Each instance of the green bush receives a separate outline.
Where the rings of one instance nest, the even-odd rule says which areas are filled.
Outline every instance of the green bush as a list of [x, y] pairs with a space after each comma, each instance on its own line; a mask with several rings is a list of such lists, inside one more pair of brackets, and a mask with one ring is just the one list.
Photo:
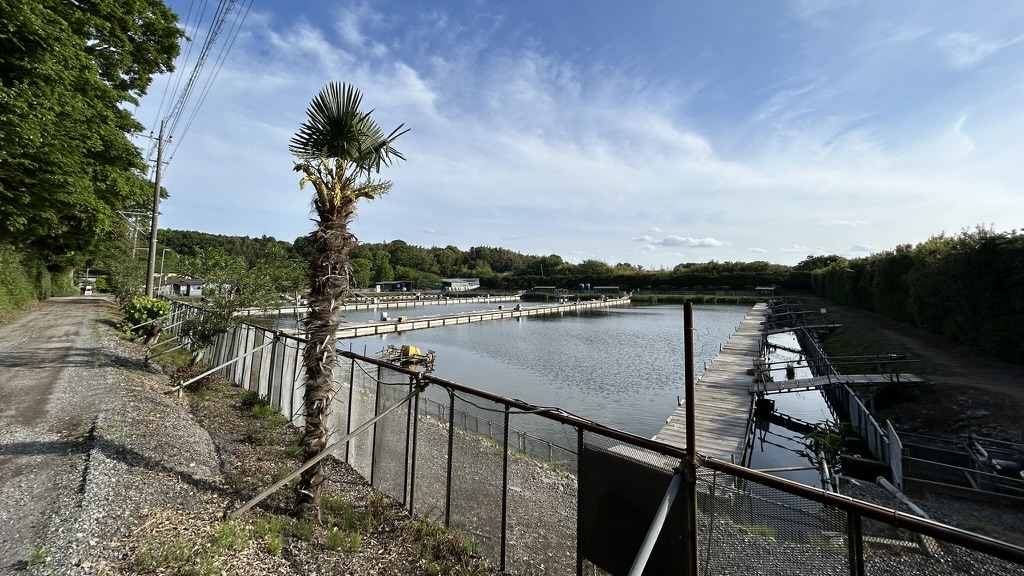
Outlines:
[[[170, 311], [172, 305], [168, 301], [142, 296], [135, 296], [121, 309], [124, 316], [123, 320], [118, 324], [118, 328], [125, 332], [131, 333], [131, 328], [140, 324], [166, 316]], [[148, 330], [148, 326], [142, 326], [134, 330], [135, 335], [142, 335]]]
[[32, 280], [22, 264], [16, 252], [7, 246], [0, 245], [0, 317], [20, 309], [31, 303], [36, 301], [36, 289]]

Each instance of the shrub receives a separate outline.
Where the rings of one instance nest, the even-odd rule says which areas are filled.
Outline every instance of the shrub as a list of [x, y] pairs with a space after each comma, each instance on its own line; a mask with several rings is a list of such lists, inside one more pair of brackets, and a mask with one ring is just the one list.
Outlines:
[[[170, 303], [164, 300], [142, 296], [135, 296], [121, 309], [124, 316], [123, 320], [118, 324], [118, 328], [125, 332], [131, 332], [132, 327], [166, 316], [170, 311], [171, 307]], [[145, 325], [134, 330], [135, 335], [142, 335], [149, 329]]]

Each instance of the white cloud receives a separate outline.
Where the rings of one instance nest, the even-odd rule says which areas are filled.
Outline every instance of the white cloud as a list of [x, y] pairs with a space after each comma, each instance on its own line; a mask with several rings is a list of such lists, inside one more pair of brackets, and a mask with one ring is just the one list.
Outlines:
[[693, 238], [670, 235], [660, 240], [652, 241], [652, 244], [659, 246], [682, 246], [700, 248], [714, 248], [732, 245], [727, 241], [723, 241], [712, 238]]
[[825, 227], [846, 227], [863, 226], [867, 224], [867, 221], [857, 219], [853, 220], [837, 219], [830, 220], [826, 220], [817, 222], [813, 225]]
[[767, 253], [767, 250], [763, 248], [755, 247], [748, 247], [748, 251], [758, 254], [763, 254]]
[[968, 68], [974, 66], [997, 52], [1024, 40], [1024, 34], [1007, 41], [995, 41], [973, 34], [958, 32], [945, 35], [939, 42], [939, 46], [946, 51], [949, 64], [956, 68]]

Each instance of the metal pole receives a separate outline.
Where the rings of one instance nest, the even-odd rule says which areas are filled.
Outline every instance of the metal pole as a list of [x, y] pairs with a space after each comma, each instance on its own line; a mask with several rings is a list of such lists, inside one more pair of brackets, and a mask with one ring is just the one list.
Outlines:
[[451, 497], [452, 487], [453, 459], [454, 425], [455, 399], [454, 392], [449, 389], [448, 392], [450, 396], [449, 419], [448, 442], [448, 456], [446, 476], [445, 515], [445, 527], [449, 529], [450, 525]]
[[412, 426], [412, 441], [411, 464], [409, 475], [409, 491], [408, 503], [410, 516], [414, 513], [415, 478], [416, 476], [416, 458], [418, 438], [418, 429], [419, 411], [420, 395], [417, 394], [414, 399], [413, 417]]
[[[412, 440], [410, 432], [412, 425], [412, 419], [416, 416], [411, 402], [407, 408], [407, 418], [405, 430], [406, 434], [406, 440], [405, 455], [403, 477], [403, 506], [408, 502], [409, 477], [410, 451]], [[413, 377], [409, 377], [409, 387], [411, 393], [414, 383]]]
[[[580, 504], [581, 500], [579, 497], [582, 493], [583, 484], [578, 487], [576, 529], [576, 572], [577, 576], [583, 576], [583, 561], [582, 544], [580, 536], [583, 532], [583, 528], [582, 513]], [[577, 478], [581, 477], [584, 465], [583, 460], [584, 448], [583, 429], [577, 426]]]
[[650, 555], [657, 541], [664, 523], [682, 483], [682, 471], [677, 469], [663, 498], [630, 570], [629, 576], [642, 576]]
[[507, 526], [508, 473], [508, 441], [509, 421], [510, 413], [507, 405], [504, 412], [504, 422], [503, 426], [504, 434], [503, 448], [502, 491], [501, 526], [500, 562], [499, 571], [504, 572], [506, 568]]
[[154, 280], [153, 280], [156, 257], [159, 207], [160, 201], [161, 179], [163, 159], [163, 150], [165, 126], [166, 120], [162, 120], [159, 132], [157, 146], [157, 155], [153, 199], [153, 206], [151, 222], [151, 232], [147, 267], [146, 292], [146, 297], [153, 297]]
[[[686, 448], [687, 456], [681, 463], [681, 471], [685, 481], [684, 502], [687, 539], [686, 562], [687, 560], [686, 573], [694, 576], [698, 574], [699, 559], [698, 553], [697, 514], [697, 498], [696, 477], [697, 463], [695, 413], [694, 346], [693, 306], [691, 302], [685, 302], [684, 307], [684, 360], [685, 366], [687, 447]], [[672, 482], [676, 482], [679, 477], [678, 472]]]
[[423, 389], [422, 384], [401, 400], [366, 422], [340, 440], [324, 448], [321, 453], [307, 461], [301, 466], [238, 508], [227, 515], [227, 519], [234, 519], [298, 476], [303, 472], [330, 455], [339, 446], [345, 444], [357, 435], [372, 426], [379, 420], [401, 406], [414, 396], [419, 394]]
[[[346, 419], [346, 433], [351, 432], [351, 428], [353, 409], [354, 387], [354, 378], [356, 359], [354, 358], [350, 358], [350, 375], [349, 388], [348, 403]], [[345, 462], [351, 464], [349, 460], [351, 450], [346, 447], [345, 456]]]
[[860, 515], [851, 511], [847, 511], [848, 546], [849, 560], [849, 567], [851, 576], [865, 576], [863, 552], [862, 529], [862, 521]]
[[187, 381], [172, 389], [170, 392], [179, 392], [188, 385], [201, 379], [232, 363], [237, 361], [273, 344], [276, 339], [275, 335], [275, 339], [270, 342], [247, 352], [236, 358], [232, 358], [224, 363], [217, 366]]

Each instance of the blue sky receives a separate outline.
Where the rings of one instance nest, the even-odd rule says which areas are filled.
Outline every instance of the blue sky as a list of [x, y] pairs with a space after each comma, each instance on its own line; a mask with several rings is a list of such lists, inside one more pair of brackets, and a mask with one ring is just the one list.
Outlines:
[[[172, 196], [162, 205], [161, 227], [291, 240], [310, 231], [309, 191], [300, 191], [287, 146], [314, 95], [330, 80], [358, 86], [378, 122], [387, 130], [403, 123], [412, 130], [395, 144], [408, 160], [381, 172], [395, 184], [390, 194], [360, 208], [352, 229], [362, 242], [401, 240], [423, 246], [498, 246], [530, 254], [557, 254], [574, 263], [589, 259], [667, 269], [681, 262], [766, 260], [790, 265], [819, 253], [857, 257], [983, 224], [1001, 231], [1024, 227], [1024, 2], [759, 1], [746, 3], [577, 1], [277, 2], [255, 0], [189, 129], [177, 128], [163, 182]], [[173, 76], [157, 79], [135, 114], [155, 132], [160, 116], [193, 65], [195, 53]], [[168, 4], [185, 17], [193, 3], [174, 0]]]

